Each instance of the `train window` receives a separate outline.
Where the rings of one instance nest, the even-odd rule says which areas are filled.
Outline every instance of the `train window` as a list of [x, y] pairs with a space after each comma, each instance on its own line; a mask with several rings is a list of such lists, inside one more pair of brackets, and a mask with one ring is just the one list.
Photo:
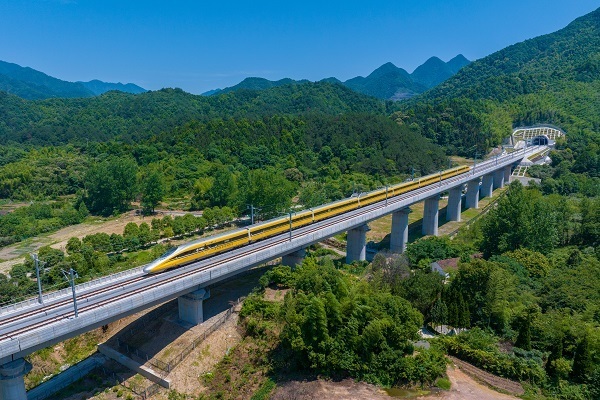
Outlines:
[[163, 259], [169, 256], [174, 253], [177, 249], [177, 247], [173, 247], [159, 257], [159, 259]]

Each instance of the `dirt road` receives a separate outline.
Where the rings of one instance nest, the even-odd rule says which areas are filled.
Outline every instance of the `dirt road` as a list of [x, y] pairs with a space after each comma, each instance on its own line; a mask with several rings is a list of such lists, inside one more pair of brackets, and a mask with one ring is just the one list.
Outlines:
[[477, 382], [458, 368], [448, 367], [447, 373], [452, 385], [450, 390], [437, 393], [436, 394], [418, 397], [419, 400], [518, 400], [518, 398], [500, 393], [489, 388]]
[[9, 271], [13, 265], [23, 262], [23, 256], [36, 251], [41, 247], [48, 245], [56, 249], [64, 250], [68, 241], [72, 237], [77, 237], [82, 238], [87, 235], [102, 232], [109, 234], [115, 233], [122, 234], [126, 224], [130, 222], [135, 222], [139, 224], [143, 222], [150, 223], [151, 218], [143, 218], [131, 211], [115, 219], [103, 219], [89, 223], [85, 223], [69, 226], [61, 229], [51, 234], [28, 239], [22, 242], [9, 246], [0, 249], [0, 260], [4, 260], [0, 263], [0, 273], [5, 273]]
[[[360, 399], [379, 400], [397, 398], [389, 396], [385, 391], [373, 385], [347, 379], [340, 382], [334, 382], [322, 380], [318, 380], [307, 382], [300, 382], [294, 381], [285, 383], [277, 388], [271, 399], [278, 400], [288, 399], [301, 400], [328, 399], [333, 400], [347, 400]], [[518, 398], [497, 392], [479, 383], [467, 375], [458, 368], [448, 367], [447, 373], [452, 385], [450, 390], [417, 397], [410, 397], [422, 400], [518, 400]]]

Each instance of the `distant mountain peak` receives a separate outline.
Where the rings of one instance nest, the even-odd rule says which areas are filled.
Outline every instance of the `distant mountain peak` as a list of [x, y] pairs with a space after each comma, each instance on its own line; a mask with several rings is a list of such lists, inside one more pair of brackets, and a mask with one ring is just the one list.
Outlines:
[[[466, 63], [470, 62], [460, 54], [447, 63], [436, 57], [431, 57], [421, 66], [416, 69], [416, 75], [412, 75], [402, 68], [398, 67], [391, 62], [387, 62], [375, 69], [367, 76], [358, 76], [347, 80], [343, 82], [334, 77], [324, 78], [321, 82], [341, 84], [357, 92], [382, 99], [403, 100], [423, 92], [450, 77]], [[270, 81], [264, 78], [248, 77], [236, 85], [222, 89], [215, 89], [202, 94], [206, 96], [226, 93], [240, 89], [262, 90], [288, 84], [301, 84], [309, 81], [303, 80], [297, 81], [287, 78], [276, 81]], [[452, 61], [455, 65], [449, 66]]]
[[455, 74], [463, 67], [469, 64], [470, 64], [470, 62], [464, 55], [460, 54], [459, 54], [453, 58], [446, 63], [453, 73], [454, 74]]
[[130, 83], [124, 84], [120, 82], [116, 83], [112, 83], [104, 82], [96, 79], [88, 82], [76, 82], [81, 84], [91, 91], [96, 95], [100, 95], [109, 91], [115, 90], [127, 93], [136, 94], [143, 93], [147, 91], [147, 90], [137, 85]]
[[110, 90], [117, 90], [132, 93], [139, 93], [147, 91], [135, 84], [107, 83], [96, 80], [88, 82], [71, 82], [52, 77], [44, 73], [28, 67], [23, 67], [17, 64], [0, 61], [0, 90], [17, 95], [22, 98], [30, 100], [53, 98], [71, 98], [92, 97]]
[[424, 63], [415, 69], [411, 75], [411, 76], [414, 81], [423, 85], [429, 89], [437, 85], [451, 77], [455, 74], [465, 65], [469, 64], [469, 62], [463, 55], [458, 55], [446, 63], [437, 57], [431, 57]]

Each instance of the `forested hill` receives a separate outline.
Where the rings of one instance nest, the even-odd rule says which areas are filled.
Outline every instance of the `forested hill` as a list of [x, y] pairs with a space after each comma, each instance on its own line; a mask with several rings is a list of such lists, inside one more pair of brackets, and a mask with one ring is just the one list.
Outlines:
[[90, 90], [80, 83], [67, 82], [50, 76], [41, 72], [28, 67], [22, 67], [16, 64], [0, 61], [0, 89], [26, 99], [42, 99], [56, 97], [90, 97], [94, 95]]
[[481, 99], [490, 99], [505, 101], [520, 95], [547, 90], [567, 82], [590, 82], [600, 78], [600, 9], [577, 19], [561, 30], [515, 44], [474, 62], [464, 68], [454, 76], [427, 93], [423, 97], [428, 99], [435, 98], [466, 97], [476, 100]]
[[[348, 87], [357, 92], [385, 100], [402, 100], [423, 92], [454, 75], [464, 66], [471, 62], [460, 54], [447, 62], [443, 61], [436, 57], [432, 57], [410, 74], [405, 70], [396, 66], [390, 62], [383, 64], [366, 77], [358, 76], [347, 80], [343, 82], [334, 77], [326, 78], [319, 82], [337, 83]], [[251, 89], [262, 90], [279, 86], [293, 84], [302, 84], [310, 81], [304, 80], [297, 81], [287, 78], [276, 81], [272, 81], [262, 78], [250, 77], [236, 85], [222, 89], [216, 89], [203, 93], [203, 95], [210, 96], [218, 94], [227, 93], [241, 89]]]
[[117, 90], [129, 93], [141, 93], [146, 90], [134, 84], [109, 83], [95, 80], [87, 82], [71, 82], [58, 79], [41, 72], [28, 67], [23, 67], [17, 64], [0, 61], [0, 90], [14, 94], [25, 99], [71, 98], [90, 97], [104, 93], [111, 90]]
[[271, 81], [267, 79], [258, 77], [248, 77], [239, 83], [233, 86], [222, 89], [217, 89], [206, 92], [201, 95], [208, 96], [229, 93], [238, 90], [242, 89], [259, 90], [263, 90], [286, 85], [297, 84], [301, 84], [309, 82], [308, 80], [301, 80], [297, 81], [290, 78], [286, 78], [275, 81]]
[[110, 92], [97, 97], [77, 99], [51, 99], [39, 101], [28, 101], [0, 91], [0, 143], [23, 142], [41, 145], [116, 139], [127, 141], [134, 141], [167, 131], [190, 121], [206, 121], [216, 118], [254, 118], [279, 114], [297, 115], [312, 113], [335, 115], [346, 113], [367, 113], [385, 115], [385, 103], [357, 93], [340, 85], [327, 83], [309, 83], [301, 85], [287, 85], [263, 91], [241, 90], [232, 93], [209, 97], [193, 95], [178, 89], [166, 89], [134, 95], [116, 92]]
[[406, 123], [414, 123], [422, 128], [422, 133], [457, 152], [468, 154], [480, 153], [491, 145], [499, 144], [502, 139], [509, 135], [513, 126], [541, 123], [552, 123], [572, 133], [580, 132], [597, 133], [600, 128], [600, 40], [600, 9], [577, 19], [561, 30], [513, 45], [474, 62], [463, 68], [454, 76], [431, 90], [410, 100], [402, 108], [396, 118]]

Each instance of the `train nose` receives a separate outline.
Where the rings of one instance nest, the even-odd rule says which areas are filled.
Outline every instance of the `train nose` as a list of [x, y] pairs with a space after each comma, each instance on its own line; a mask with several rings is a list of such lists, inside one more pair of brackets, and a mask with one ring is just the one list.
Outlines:
[[156, 261], [154, 261], [148, 264], [143, 268], [143, 272], [147, 274], [152, 273], [154, 272], [154, 268], [157, 266], [158, 262], [158, 260]]

